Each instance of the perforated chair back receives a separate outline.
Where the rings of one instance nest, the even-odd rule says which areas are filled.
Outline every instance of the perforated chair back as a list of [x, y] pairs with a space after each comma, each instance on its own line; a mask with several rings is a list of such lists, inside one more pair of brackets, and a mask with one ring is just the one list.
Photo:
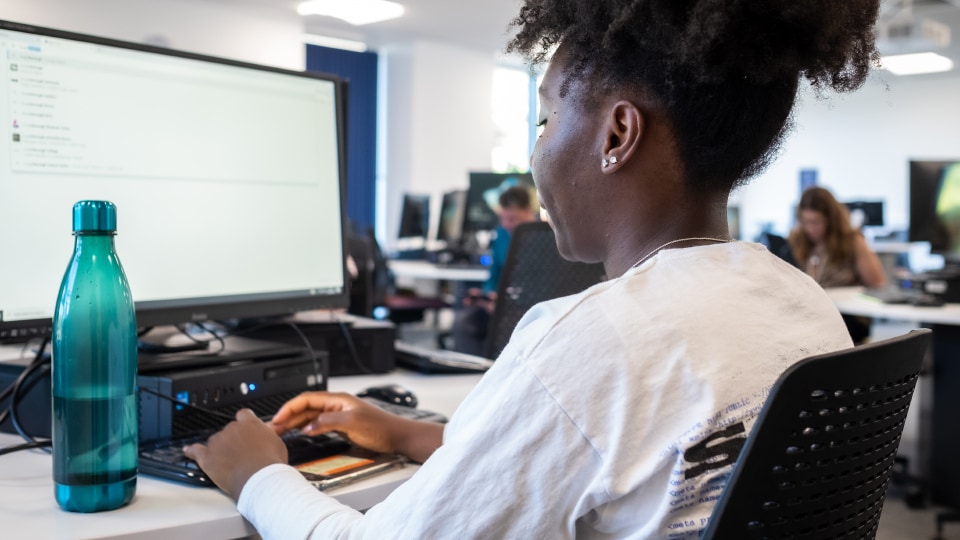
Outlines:
[[496, 305], [488, 326], [486, 339], [484, 343], [484, 356], [492, 359], [497, 357], [508, 341], [517, 323], [530, 307], [539, 302], [580, 292], [605, 279], [603, 264], [588, 264], [567, 261], [561, 257], [557, 248], [553, 229], [545, 222], [532, 222], [519, 225], [512, 234], [507, 256], [498, 285]]
[[775, 383], [701, 538], [715, 540], [783, 539], [810, 540], [874, 538], [911, 398], [930, 340], [931, 330], [919, 329], [899, 337], [805, 359], [788, 369]]

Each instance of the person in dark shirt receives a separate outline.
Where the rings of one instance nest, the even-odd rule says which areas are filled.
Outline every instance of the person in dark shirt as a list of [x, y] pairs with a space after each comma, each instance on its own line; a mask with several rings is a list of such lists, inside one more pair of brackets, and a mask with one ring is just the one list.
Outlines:
[[482, 355], [490, 316], [495, 305], [497, 290], [501, 272], [507, 256], [512, 233], [517, 226], [537, 220], [537, 211], [533, 207], [529, 188], [522, 186], [513, 186], [503, 191], [499, 197], [499, 207], [497, 211], [500, 222], [491, 245], [491, 256], [490, 275], [481, 288], [469, 288], [463, 298], [463, 308], [458, 311], [451, 331], [455, 350], [469, 354]]

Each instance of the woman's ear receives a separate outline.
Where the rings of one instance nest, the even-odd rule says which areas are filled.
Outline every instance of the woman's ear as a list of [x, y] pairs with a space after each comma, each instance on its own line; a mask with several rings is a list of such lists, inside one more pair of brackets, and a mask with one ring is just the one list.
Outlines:
[[619, 100], [609, 110], [606, 126], [601, 165], [604, 173], [611, 173], [617, 171], [627, 163], [636, 153], [644, 134], [646, 118], [643, 111], [635, 104], [626, 100]]

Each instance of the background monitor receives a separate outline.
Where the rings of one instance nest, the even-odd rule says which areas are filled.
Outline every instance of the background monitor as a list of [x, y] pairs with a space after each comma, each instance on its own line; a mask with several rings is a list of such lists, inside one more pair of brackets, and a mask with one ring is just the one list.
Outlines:
[[0, 340], [17, 340], [49, 331], [60, 283], [73, 249], [71, 208], [78, 199], [104, 199], [116, 203], [118, 219], [117, 251], [134, 295], [138, 326], [283, 315], [306, 309], [347, 307], [348, 295], [343, 248], [344, 199], [342, 108], [339, 81], [333, 77], [279, 69], [90, 36], [0, 21], [0, 134], [0, 252]]
[[884, 225], [884, 209], [882, 201], [849, 201], [844, 203], [851, 215], [851, 220], [855, 226], [868, 227], [880, 227]]
[[400, 223], [398, 231], [398, 238], [427, 238], [429, 232], [430, 220], [430, 195], [403, 194], [400, 216]]
[[960, 159], [931, 161], [911, 160], [909, 166], [910, 221], [909, 238], [911, 242], [930, 242], [931, 252], [944, 255], [945, 259], [952, 262], [960, 262]]
[[467, 193], [465, 189], [443, 193], [438, 224], [436, 239], [444, 242], [448, 245], [452, 245], [460, 242]]
[[518, 185], [524, 185], [529, 187], [531, 192], [531, 203], [534, 210], [539, 208], [533, 179], [531, 173], [510, 173], [470, 172], [469, 177], [469, 188], [467, 192], [463, 226], [463, 233], [495, 230], [500, 223], [496, 211], [499, 204], [499, 195], [508, 188]]

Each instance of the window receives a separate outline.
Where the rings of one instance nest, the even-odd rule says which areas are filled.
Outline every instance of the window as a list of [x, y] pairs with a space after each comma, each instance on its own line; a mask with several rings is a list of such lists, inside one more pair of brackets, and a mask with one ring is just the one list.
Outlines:
[[537, 136], [536, 120], [537, 110], [537, 92], [538, 78], [524, 68], [501, 66], [494, 69], [492, 94], [493, 106], [493, 121], [495, 132], [491, 158], [492, 170], [498, 172], [528, 171], [530, 155]]

